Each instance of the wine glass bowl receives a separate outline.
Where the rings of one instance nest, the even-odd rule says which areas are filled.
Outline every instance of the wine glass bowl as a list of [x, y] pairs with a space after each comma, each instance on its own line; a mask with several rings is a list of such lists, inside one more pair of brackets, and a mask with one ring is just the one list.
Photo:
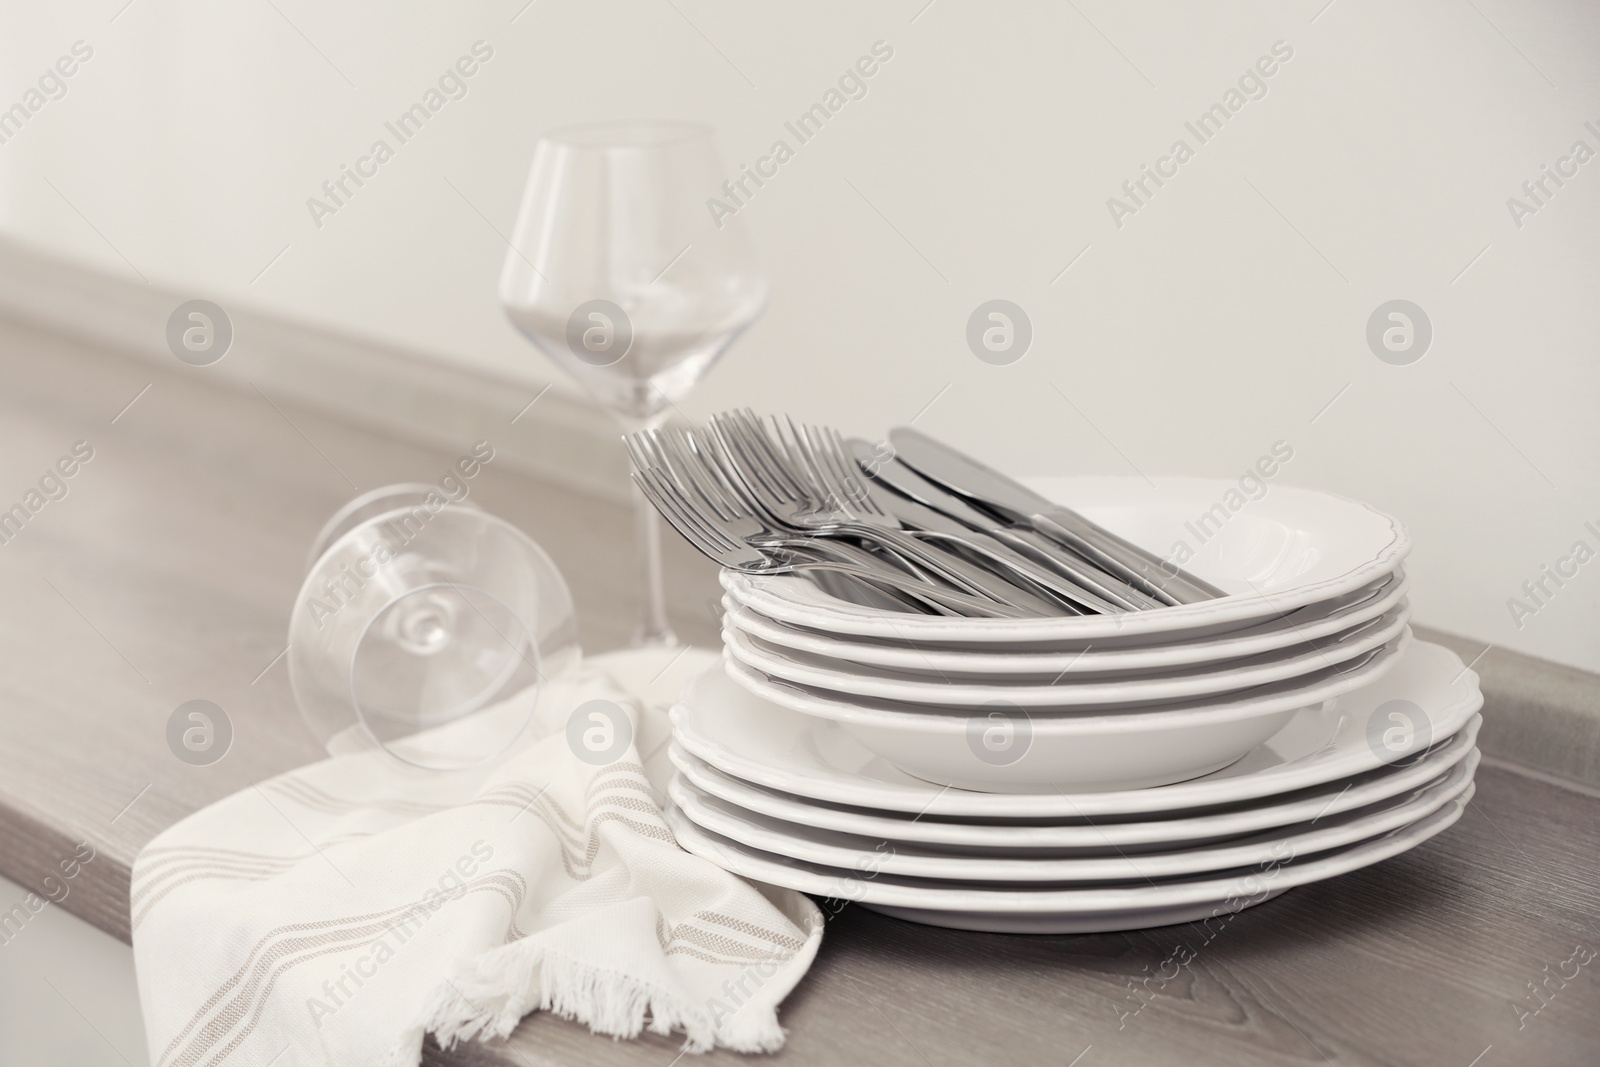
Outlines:
[[[657, 425], [674, 404], [687, 395], [733, 341], [762, 312], [768, 290], [736, 218], [714, 219], [707, 205], [724, 180], [708, 128], [693, 123], [634, 121], [572, 127], [545, 135], [536, 146], [523, 201], [500, 281], [500, 300], [514, 326], [569, 373], [629, 431]], [[635, 645], [675, 644], [666, 622], [660, 577], [659, 530], [653, 510], [635, 493], [647, 600]]]
[[[398, 483], [377, 488], [354, 497], [331, 516], [314, 538], [305, 566], [309, 571], [333, 543], [351, 529], [375, 516], [400, 509], [426, 505], [430, 496], [438, 496], [440, 491], [439, 486], [423, 483]], [[453, 502], [455, 506], [476, 507], [468, 498]]]
[[291, 618], [288, 663], [291, 685], [306, 723], [331, 752], [378, 747], [412, 766], [438, 770], [458, 769], [490, 761], [511, 746], [527, 727], [546, 683], [571, 669], [580, 657], [572, 599], [561, 573], [539, 546], [510, 524], [471, 505], [446, 503], [433, 491], [431, 505], [415, 499], [426, 486], [401, 485], [367, 493], [339, 511], [317, 539], [320, 551], [308, 570]]

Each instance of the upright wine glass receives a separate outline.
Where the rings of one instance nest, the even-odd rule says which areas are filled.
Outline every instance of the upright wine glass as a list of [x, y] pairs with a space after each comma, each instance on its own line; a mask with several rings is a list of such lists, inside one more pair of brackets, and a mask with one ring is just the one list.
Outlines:
[[[538, 141], [513, 239], [500, 281], [500, 299], [514, 325], [575, 377], [629, 432], [658, 426], [764, 307], [767, 289], [735, 217], [714, 218], [707, 203], [713, 196], [726, 203], [724, 179], [708, 128], [694, 124], [640, 121], [586, 125], [550, 133]], [[660, 528], [656, 513], [635, 486], [633, 491], [645, 597], [634, 646], [673, 645], [677, 641], [667, 621], [662, 580]]]

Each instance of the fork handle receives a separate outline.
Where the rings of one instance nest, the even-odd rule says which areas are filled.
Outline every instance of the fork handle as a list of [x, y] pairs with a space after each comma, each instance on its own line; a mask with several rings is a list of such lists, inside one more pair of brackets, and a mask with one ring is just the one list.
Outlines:
[[1061, 611], [1041, 598], [1022, 589], [989, 570], [963, 559], [940, 547], [920, 540], [909, 533], [870, 523], [849, 523], [849, 531], [865, 540], [869, 540], [927, 570], [964, 593], [989, 599], [1020, 610], [1018, 617], [1060, 615]]
[[[809, 559], [848, 564], [874, 572], [889, 571], [899, 578], [900, 574], [894, 567], [904, 567], [906, 573], [921, 584], [939, 588], [938, 579], [926, 574], [907, 561], [876, 555], [866, 549], [837, 538], [814, 537], [796, 540], [773, 539], [770, 543], [782, 546]], [[913, 597], [906, 592], [881, 583], [876, 587], [880, 593], [900, 602], [911, 609], [943, 615], [962, 615], [965, 613], [946, 607], [941, 607]]]
[[1225, 596], [1225, 592], [1179, 569], [1170, 575], [1166, 573], [1167, 564], [1146, 550], [1092, 523], [1068, 509], [1058, 508], [1049, 512], [1028, 516], [1029, 523], [1040, 532], [1164, 604], [1175, 605], [1200, 602]]
[[1010, 580], [1047, 593], [1062, 604], [1061, 610], [1073, 614], [1112, 614], [1124, 611], [1124, 607], [1102, 598], [1056, 572], [1045, 568], [996, 539], [975, 531], [959, 534], [936, 530], [919, 530], [914, 534], [921, 540], [955, 546], [975, 554], [989, 566]]
[[1074, 554], [1060, 542], [1026, 527], [998, 527], [990, 533], [994, 538], [1037, 565], [1060, 575], [1122, 611], [1135, 611], [1166, 606], [1163, 602], [1130, 585], [1092, 562]]
[[949, 590], [942, 589], [908, 576], [903, 578], [881, 569], [862, 567], [850, 564], [811, 560], [792, 562], [763, 570], [767, 573], [779, 570], [803, 573], [809, 571], [827, 571], [843, 574], [911, 596], [942, 614], [968, 617], [1025, 618], [1030, 614], [1011, 606]]

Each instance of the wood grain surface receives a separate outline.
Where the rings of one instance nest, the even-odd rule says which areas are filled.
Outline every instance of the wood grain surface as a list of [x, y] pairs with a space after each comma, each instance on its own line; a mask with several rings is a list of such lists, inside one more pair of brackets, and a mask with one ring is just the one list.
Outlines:
[[[435, 481], [474, 439], [503, 440], [525, 431], [512, 424], [481, 427], [454, 452], [394, 440], [258, 394], [217, 388], [201, 367], [158, 370], [12, 324], [0, 324], [0, 511], [10, 508], [75, 441], [90, 441], [95, 457], [0, 550], [0, 874], [33, 888], [82, 840], [98, 852], [75, 880], [63, 907], [126, 940], [128, 867], [144, 842], [192, 810], [320, 755], [294, 710], [282, 661], [288, 613], [313, 533], [336, 507], [357, 492], [395, 481]], [[791, 1040], [776, 1060], [796, 1064], [950, 1065], [970, 1063], [1107, 1064], [1443, 1064], [1449, 1067], [1600, 1063], [1600, 958], [1569, 980], [1551, 979], [1580, 944], [1600, 951], [1600, 798], [1486, 763], [1476, 798], [1459, 824], [1419, 849], [1377, 867], [1292, 892], [1240, 915], [1209, 943], [1191, 926], [1123, 935], [1023, 937], [937, 931], [848, 907], [832, 920], [816, 965], [782, 1009]], [[587, 649], [623, 645], [630, 629], [634, 585], [628, 516], [617, 506], [530, 481], [493, 464], [473, 484], [474, 499], [525, 528], [550, 551], [574, 587]], [[611, 1042], [559, 1018], [533, 1016], [506, 1043], [427, 1053], [433, 1064], [668, 1064], [680, 1055], [676, 1039]], [[235, 735], [226, 757], [207, 767], [188, 766], [168, 749], [164, 730], [174, 707], [194, 697], [215, 701], [228, 713]], [[711, 568], [674, 542], [669, 549], [675, 622], [687, 640], [714, 645], [716, 588]], [[1181, 946], [1194, 957], [1183, 967], [1162, 966]]]
[[[1210, 938], [1195, 924], [1124, 934], [1053, 936], [990, 935], [922, 927], [849, 906], [830, 922], [816, 964], [782, 1008], [790, 1040], [773, 1062], [797, 1065], [872, 1063], [873, 1067], [945, 1067], [959, 1064], [1180, 1065], [1191, 1067], [1305, 1064], [1489, 1067], [1600, 1063], [1600, 957], [1551, 993], [1543, 1010], [1523, 1021], [1511, 1006], [1540, 1007], [1525, 983], [1543, 983], [1582, 944], [1600, 952], [1600, 800], [1531, 780], [1506, 768], [1484, 767], [1477, 795], [1459, 824], [1417, 849], [1377, 866], [1290, 892], [1242, 913]], [[430, 1064], [609, 1064], [667, 1067], [678, 1052], [676, 1041], [655, 1037], [601, 1046], [579, 1026], [546, 1016], [526, 1019], [504, 1050], [474, 1049], [430, 1053]], [[693, 1062], [719, 1065], [742, 1059], [720, 1051]]]

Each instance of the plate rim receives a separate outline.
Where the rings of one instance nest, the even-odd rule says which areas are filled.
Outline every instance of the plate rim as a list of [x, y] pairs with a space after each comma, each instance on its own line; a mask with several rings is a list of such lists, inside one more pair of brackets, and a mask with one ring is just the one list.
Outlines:
[[[938, 657], [976, 660], [981, 668], [985, 660], [1016, 660], [1015, 665], [996, 662], [995, 674], [1060, 671], [1064, 673], [1156, 669], [1263, 654], [1337, 634], [1380, 617], [1409, 596], [1410, 576], [1398, 569], [1369, 598], [1342, 609], [1348, 616], [1336, 613], [1302, 627], [1288, 626], [1277, 632], [1291, 639], [1251, 648], [1240, 635], [1244, 631], [1230, 631], [1193, 641], [1098, 650], [1021, 652], [984, 652], [981, 645], [964, 648], [923, 648], [912, 645], [869, 645], [848, 641], [836, 635], [805, 629], [766, 616], [724, 594], [724, 622], [769, 643], [846, 661], [890, 669], [937, 670]], [[1203, 649], [1232, 641], [1249, 650], [1242, 653], [1227, 649], [1219, 656], [1178, 657], [1168, 660], [1157, 658], [1184, 649]], [[845, 651], [866, 649], [885, 653], [883, 660], [854, 659]], [[775, 639], [744, 623], [749, 617], [785, 636]], [[835, 649], [786, 644], [784, 638], [793, 636], [802, 642], [815, 641], [820, 646], [840, 646]], [[1262, 625], [1288, 618], [1284, 616], [1264, 621]], [[1099, 667], [1114, 656], [1120, 659]], [[1035, 657], [1039, 664], [1025, 662]], [[1262, 640], [1263, 634], [1248, 640]]]
[[[1219, 701], [1215, 707], [1183, 707], [1149, 710], [1113, 710], [1102, 713], [1057, 713], [1041, 708], [1028, 715], [1033, 735], [1064, 737], [1157, 732], [1170, 729], [1237, 723], [1320, 704], [1368, 685], [1389, 672], [1416, 641], [1407, 624], [1395, 639], [1365, 654], [1368, 660], [1347, 671], [1340, 671], [1305, 690], [1289, 689], [1274, 694], [1249, 697], [1250, 689], [1238, 694], [1246, 699]], [[796, 690], [791, 683], [767, 677], [747, 679], [739, 675], [762, 674], [729, 657], [725, 650], [721, 668], [731, 681], [752, 695], [804, 715], [854, 726], [940, 736], [966, 735], [970, 717], [955, 709], [924, 712], [873, 707]], [[685, 684], [684, 694], [698, 681], [698, 675]], [[1287, 679], [1271, 685], [1286, 685], [1296, 679]], [[763, 690], [784, 692], [768, 696]]]
[[[756, 860], [742, 870], [721, 858], [730, 849], [719, 841], [700, 840], [711, 856], [684, 843], [686, 825], [695, 835], [706, 835], [673, 806], [666, 809], [667, 822], [682, 848], [740, 876], [828, 898], [883, 903], [893, 906], [966, 913], [1043, 914], [1064, 912], [1088, 914], [1129, 909], [1233, 899], [1230, 894], [1250, 880], [1261, 881], [1256, 874], [1178, 881], [1161, 886], [1133, 885], [1110, 888], [976, 890], [941, 887], [905, 886], [873, 878], [852, 880], [862, 889], [848, 898], [833, 893], [844, 881], [833, 875], [815, 875], [756, 857], [742, 856], [743, 848], [735, 850], [740, 859]], [[1277, 871], [1287, 875], [1269, 888], [1281, 890], [1321, 881], [1367, 867], [1415, 848], [1457, 822], [1470, 799], [1470, 791], [1416, 822], [1300, 864], [1285, 863]], [[776, 880], [770, 874], [786, 874], [806, 875], [805, 881], [817, 889]], [[919, 894], [934, 894], [930, 900]]]
[[[1083, 875], [1058, 873], [1038, 877], [976, 878], [958, 873], [916, 873], [889, 869], [898, 857], [892, 846], [907, 842], [881, 841], [891, 849], [884, 859], [883, 873], [906, 878], [994, 883], [998, 886], [1026, 885], [1030, 882], [1135, 880], [1152, 877], [1167, 878], [1254, 866], [1259, 860], [1203, 866], [1187, 870], [1143, 870], [1139, 867], [1181, 862], [1183, 857], [1248, 848], [1263, 850], [1276, 838], [1302, 855], [1300, 845], [1320, 834], [1355, 836], [1305, 848], [1303, 854], [1314, 855], [1351, 845], [1424, 819], [1471, 788], [1479, 761], [1472, 760], [1475, 745], [1464, 759], [1408, 791], [1372, 802], [1399, 801], [1391, 806], [1334, 828], [1314, 828], [1304, 822], [1267, 828], [1251, 836], [1268, 840], [1171, 849], [1165, 852], [1141, 852], [1134, 856], [1060, 857], [989, 857], [961, 854], [910, 857], [910, 862], [944, 863], [979, 869], [1001, 865], [1024, 870], [1026, 865], [1056, 868], [1058, 872], [1100, 864], [1125, 864], [1131, 873]], [[748, 848], [808, 864], [844, 870], [864, 870], [863, 864], [873, 861], [874, 852], [821, 842], [809, 842], [793, 835], [756, 826], [751, 828], [783, 848], [766, 847], [697, 820], [680, 798], [684, 785], [695, 788], [677, 773], [668, 785], [668, 797], [688, 821], [700, 828]], [[797, 854], [790, 850], [796, 841], [800, 846], [851, 853], [848, 860], [841, 854], [839, 863]], [[1382, 827], [1361, 833], [1368, 826]]]
[[[1297, 815], [1275, 815], [1274, 811], [1310, 809], [1324, 798], [1321, 794], [1284, 805], [1269, 804], [1241, 811], [1175, 818], [1154, 818], [1144, 821], [1075, 826], [949, 823], [935, 821], [901, 820], [904, 826], [925, 828], [949, 826], [992, 834], [996, 831], [1041, 831], [1033, 836], [1047, 838], [1045, 831], [1092, 830], [1115, 846], [1200, 840], [1237, 833], [1246, 833], [1303, 820]], [[1418, 762], [1367, 784], [1376, 785], [1402, 779], [1390, 791], [1340, 805], [1343, 790], [1316, 810], [1335, 814], [1387, 798], [1448, 771], [1463, 760], [1476, 746], [1476, 737], [1482, 723], [1482, 714], [1474, 714], [1454, 733], [1438, 740]], [[673, 742], [668, 746], [668, 757], [675, 769], [703, 791], [751, 811], [804, 826], [871, 837], [876, 835], [844, 826], [820, 826], [780, 812], [764, 811], [740, 800], [717, 792], [716, 786], [708, 786], [695, 776], [703, 769], [732, 783], [735, 790], [752, 789], [761, 794], [777, 793], [780, 803], [787, 799], [790, 806], [803, 812], [818, 812], [818, 804], [832, 803], [785, 793], [745, 781], [715, 767]], [[893, 837], [887, 834], [877, 836], [906, 843], [950, 847], [983, 847], [982, 843], [938, 839], [934, 834], [922, 839]], [[1128, 827], [1180, 829], [1187, 834], [1171, 840], [1158, 837], [1152, 833], [1118, 833]], [[1075, 847], [1044, 842], [1026, 841], [1002, 847]], [[841, 811], [840, 816], [880, 817], [869, 811]], [[1223, 819], [1238, 819], [1246, 824], [1241, 828], [1222, 824]], [[1271, 820], [1253, 824], [1243, 817], [1253, 814]], [[1214, 828], [1195, 825], [1209, 818], [1221, 824]], [[1331, 787], [1339, 782], [1339, 778], [1317, 785]], [[1431, 774], [1411, 773], [1428, 766]], [[693, 761], [687, 768], [679, 757]], [[1382, 768], [1374, 768], [1357, 774], [1372, 773]], [[1440, 760], [1436, 767], [1429, 764], [1434, 758]]]
[[[1319, 489], [1284, 484], [1280, 491], [1318, 496], [1359, 510], [1389, 526], [1389, 539], [1372, 558], [1335, 577], [1273, 593], [1235, 595], [1189, 604], [1127, 614], [1034, 618], [1015, 620], [957, 618], [906, 614], [897, 618], [829, 596], [803, 578], [780, 575], [757, 576], [726, 568], [720, 573], [723, 587], [738, 600], [773, 618], [782, 617], [761, 607], [758, 601], [818, 615], [823, 628], [866, 636], [902, 637], [905, 641], [920, 635], [931, 640], [992, 640], [1004, 633], [1018, 640], [1081, 639], [1197, 627], [1286, 612], [1360, 587], [1397, 568], [1412, 547], [1409, 534], [1399, 519], [1364, 502]], [[1020, 481], [1050, 497], [1040, 484], [1079, 480], [1135, 486], [1149, 479], [1112, 475], [1063, 475], [1026, 477]], [[801, 581], [831, 602], [820, 608], [782, 594]], [[1230, 480], [1160, 476], [1160, 482], [1206, 485], [1221, 491], [1234, 486]]]
[[[1225, 779], [1197, 779], [1148, 790], [1131, 790], [1094, 794], [1051, 795], [1003, 794], [948, 790], [923, 783], [924, 795], [913, 798], [905, 795], [913, 786], [860, 779], [855, 788], [865, 788], [876, 796], [848, 795], [837, 791], [834, 782], [797, 778], [794, 773], [752, 762], [723, 747], [723, 760], [707, 753], [721, 747], [694, 734], [683, 705], [675, 704], [670, 711], [674, 739], [712, 766], [738, 778], [797, 795], [854, 806], [948, 816], [1031, 818], [1139, 814], [1252, 800], [1323, 783], [1381, 766], [1385, 763], [1366, 745], [1351, 745], [1343, 762], [1331, 760], [1302, 781], [1283, 785], [1286, 764], [1248, 775]], [[1484, 705], [1478, 675], [1445, 646], [1419, 639], [1410, 646], [1414, 653], [1426, 649], [1446, 658], [1459, 672], [1451, 683], [1438, 683], [1444, 691], [1455, 690], [1459, 681], [1467, 685], [1441, 708], [1432, 726], [1443, 735], [1453, 734]], [[1231, 788], [1214, 797], [1205, 794], [1217, 782], [1227, 782]], [[1304, 709], [1284, 725], [1286, 730], [1300, 715], [1315, 714], [1320, 710]], [[788, 709], [779, 709], [787, 714], [810, 718]], [[727, 763], [745, 768], [736, 772]]]
[[[1245, 692], [1256, 687], [1290, 681], [1327, 667], [1349, 662], [1399, 638], [1413, 615], [1408, 599], [1383, 614], [1343, 631], [1349, 636], [1349, 644], [1307, 649], [1281, 659], [1206, 675], [1205, 685], [1195, 691], [1182, 692], [1185, 681], [1196, 676], [1180, 674], [1154, 679], [1135, 677], [1109, 681], [1052, 683], [1048, 685], [973, 681], [942, 683], [933, 679], [880, 679], [803, 663], [793, 663], [783, 656], [749, 643], [760, 640], [725, 622], [722, 629], [723, 650], [748, 668], [781, 680], [824, 689], [843, 696], [945, 706], [966, 706], [998, 694], [1024, 708], [1045, 711], [1085, 704], [1117, 704], [1147, 701], [1170, 701]], [[762, 666], [756, 659], [814, 676], [818, 680], [810, 681]], [[1240, 682], [1239, 675], [1250, 670], [1271, 675], [1273, 669], [1289, 672]], [[853, 680], [854, 689], [841, 688], [827, 681], [835, 676]], [[1052, 693], [1073, 698], [1054, 704], [1044, 703]], [[898, 686], [908, 687], [902, 696], [888, 695]], [[1323, 654], [1329, 658], [1316, 666], [1311, 665]]]

